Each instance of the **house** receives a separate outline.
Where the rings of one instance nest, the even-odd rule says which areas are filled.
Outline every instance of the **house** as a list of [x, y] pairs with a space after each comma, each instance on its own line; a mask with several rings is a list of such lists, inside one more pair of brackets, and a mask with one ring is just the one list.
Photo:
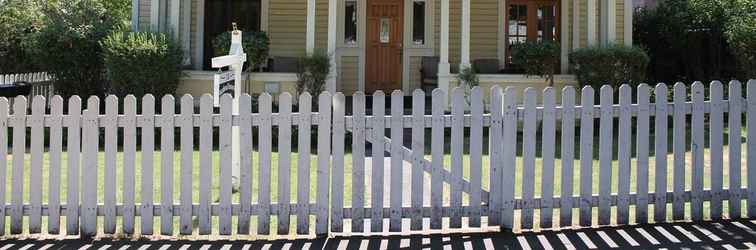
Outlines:
[[547, 85], [541, 77], [526, 77], [513, 69], [509, 62], [511, 45], [524, 41], [557, 40], [562, 45], [560, 74], [556, 76], [557, 85], [576, 84], [575, 77], [569, 74], [568, 53], [582, 47], [611, 43], [632, 44], [632, 0], [132, 0], [135, 7], [133, 13], [134, 29], [172, 31], [183, 43], [187, 57], [187, 73], [180, 85], [177, 94], [190, 93], [196, 95], [210, 92], [213, 70], [209, 66], [212, 50], [210, 42], [217, 34], [231, 29], [231, 23], [235, 21], [242, 30], [261, 30], [269, 33], [271, 63], [265, 72], [252, 74], [252, 84], [246, 87], [249, 92], [272, 92], [293, 91], [297, 76], [286, 62], [317, 49], [327, 50], [332, 59], [332, 77], [328, 81], [327, 90], [346, 93], [402, 90], [409, 94], [416, 89], [424, 87], [439, 87], [447, 90], [457, 84], [455, 74], [459, 68], [474, 64], [480, 71], [481, 85], [486, 89], [495, 84], [525, 88], [529, 86], [542, 87]]

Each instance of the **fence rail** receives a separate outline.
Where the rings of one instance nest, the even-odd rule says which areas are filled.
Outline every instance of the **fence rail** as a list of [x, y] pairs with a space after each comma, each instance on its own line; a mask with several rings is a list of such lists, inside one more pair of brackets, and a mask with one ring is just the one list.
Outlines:
[[[61, 96], [52, 97], [48, 112], [45, 97], [35, 96], [28, 114], [26, 97], [17, 97], [11, 108], [8, 101], [0, 97], [0, 156], [0, 174], [0, 234], [5, 234], [6, 217], [10, 218], [10, 234], [23, 234], [25, 222], [29, 233], [40, 233], [45, 219], [48, 233], [95, 235], [101, 227], [103, 233], [154, 234], [157, 225], [160, 234], [248, 234], [255, 225], [257, 234], [301, 234], [308, 234], [313, 226], [316, 234], [351, 232], [383, 232], [386, 218], [389, 231], [400, 231], [407, 221], [412, 230], [494, 226], [519, 229], [659, 222], [670, 220], [739, 217], [744, 203], [748, 217], [756, 218], [756, 91], [756, 81], [749, 81], [745, 99], [738, 81], [728, 83], [729, 100], [724, 99], [724, 86], [718, 82], [711, 83], [707, 101], [703, 83], [675, 84], [671, 103], [666, 85], [640, 85], [635, 91], [625, 84], [616, 91], [610, 86], [601, 87], [597, 105], [592, 87], [582, 88], [577, 106], [577, 90], [568, 86], [561, 91], [561, 103], [557, 104], [557, 91], [549, 87], [542, 92], [542, 104], [537, 104], [539, 91], [526, 88], [522, 104], [513, 88], [492, 87], [490, 110], [484, 109], [482, 90], [474, 87], [467, 103], [464, 89], [454, 89], [450, 95], [440, 90], [432, 91], [432, 114], [426, 114], [424, 92], [413, 91], [412, 114], [405, 114], [403, 93], [396, 91], [388, 97], [380, 91], [373, 96], [373, 110], [366, 110], [366, 96], [356, 92], [349, 116], [342, 93], [317, 95], [319, 112], [313, 112], [311, 95], [301, 95], [295, 108], [291, 94], [281, 94], [277, 113], [273, 113], [272, 97], [265, 93], [258, 97], [259, 112], [251, 113], [252, 97], [241, 95], [239, 114], [232, 113], [232, 97], [221, 96], [219, 113], [214, 113], [212, 96], [201, 96], [199, 113], [195, 113], [193, 96], [182, 96], [178, 102], [170, 95], [160, 100], [162, 114], [155, 114], [157, 100], [149, 95], [141, 99], [141, 114], [137, 114], [137, 98], [108, 96], [101, 107], [99, 97], [87, 98], [85, 105], [79, 97], [68, 99], [66, 113]], [[227, 132], [237, 125], [240, 129], [241, 166], [238, 193], [232, 192], [232, 133]], [[747, 137], [744, 162], [741, 146], [742, 136]], [[214, 141], [218, 144], [218, 158], [213, 158]], [[316, 148], [291, 146], [310, 145], [314, 139]], [[384, 110], [386, 100], [391, 102], [391, 109]], [[745, 114], [746, 134], [741, 127]]]

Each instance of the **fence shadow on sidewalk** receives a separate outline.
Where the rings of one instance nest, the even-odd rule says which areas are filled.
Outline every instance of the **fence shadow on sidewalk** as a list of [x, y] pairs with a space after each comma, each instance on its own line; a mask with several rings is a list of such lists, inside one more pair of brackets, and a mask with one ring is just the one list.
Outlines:
[[227, 240], [209, 241], [178, 241], [172, 240], [146, 241], [121, 241], [101, 240], [86, 242], [74, 239], [58, 240], [0, 240], [0, 250], [23, 249], [195, 249], [268, 249], [272, 250], [283, 249], [608, 249], [612, 248], [627, 249], [657, 249], [661, 248], [674, 249], [756, 249], [756, 224], [748, 220], [724, 220], [697, 223], [668, 223], [614, 227], [570, 229], [555, 231], [527, 232], [516, 234], [494, 233], [418, 235], [406, 236], [357, 236], [314, 239], [258, 241]]

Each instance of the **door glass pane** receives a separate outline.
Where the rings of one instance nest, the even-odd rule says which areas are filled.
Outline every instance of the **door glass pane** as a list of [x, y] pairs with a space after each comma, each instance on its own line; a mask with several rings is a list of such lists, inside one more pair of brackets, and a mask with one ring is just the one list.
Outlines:
[[419, 1], [417, 0], [413, 2], [413, 40], [414, 44], [419, 45], [423, 45], [425, 42], [425, 7], [426, 3], [423, 1]]
[[556, 34], [556, 27], [555, 23], [556, 17], [556, 5], [546, 5], [544, 6], [539, 6], [537, 13], [538, 24], [537, 37], [538, 41], [551, 41], [555, 40]]
[[389, 43], [390, 39], [390, 18], [385, 18], [385, 17], [380, 19], [380, 33], [379, 35], [381, 44], [382, 43]]
[[[508, 22], [507, 20], [508, 30], [507, 34], [508, 44], [508, 50], [511, 51], [511, 47], [515, 44], [525, 42], [527, 39], [527, 18], [528, 6], [521, 4], [513, 4], [509, 5]], [[512, 56], [508, 55], [508, 60], [509, 62]]]
[[348, 45], [353, 45], [357, 43], [357, 14], [356, 16], [357, 8], [356, 1], [346, 1], [345, 3], [344, 38], [344, 43]]

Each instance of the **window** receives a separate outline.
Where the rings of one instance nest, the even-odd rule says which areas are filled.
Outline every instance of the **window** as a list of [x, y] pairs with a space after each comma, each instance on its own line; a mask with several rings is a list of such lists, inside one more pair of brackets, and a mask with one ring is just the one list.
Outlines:
[[413, 3], [413, 15], [412, 40], [415, 45], [425, 45], [425, 16], [426, 2], [423, 0], [414, 0]]
[[232, 23], [236, 23], [239, 30], [248, 31], [260, 31], [261, 17], [261, 0], [205, 0], [205, 7], [204, 44], [204, 69], [210, 69], [210, 59], [215, 56], [212, 46], [212, 42], [215, 37], [224, 32], [232, 30]]
[[558, 26], [559, 18], [558, 0], [509, 0], [507, 8], [505, 30], [507, 45], [507, 62], [511, 62], [511, 50], [514, 44], [530, 41], [557, 41], [559, 33]]
[[348, 0], [345, 2], [344, 29], [344, 43], [347, 45], [357, 45], [357, 4], [356, 0]]

